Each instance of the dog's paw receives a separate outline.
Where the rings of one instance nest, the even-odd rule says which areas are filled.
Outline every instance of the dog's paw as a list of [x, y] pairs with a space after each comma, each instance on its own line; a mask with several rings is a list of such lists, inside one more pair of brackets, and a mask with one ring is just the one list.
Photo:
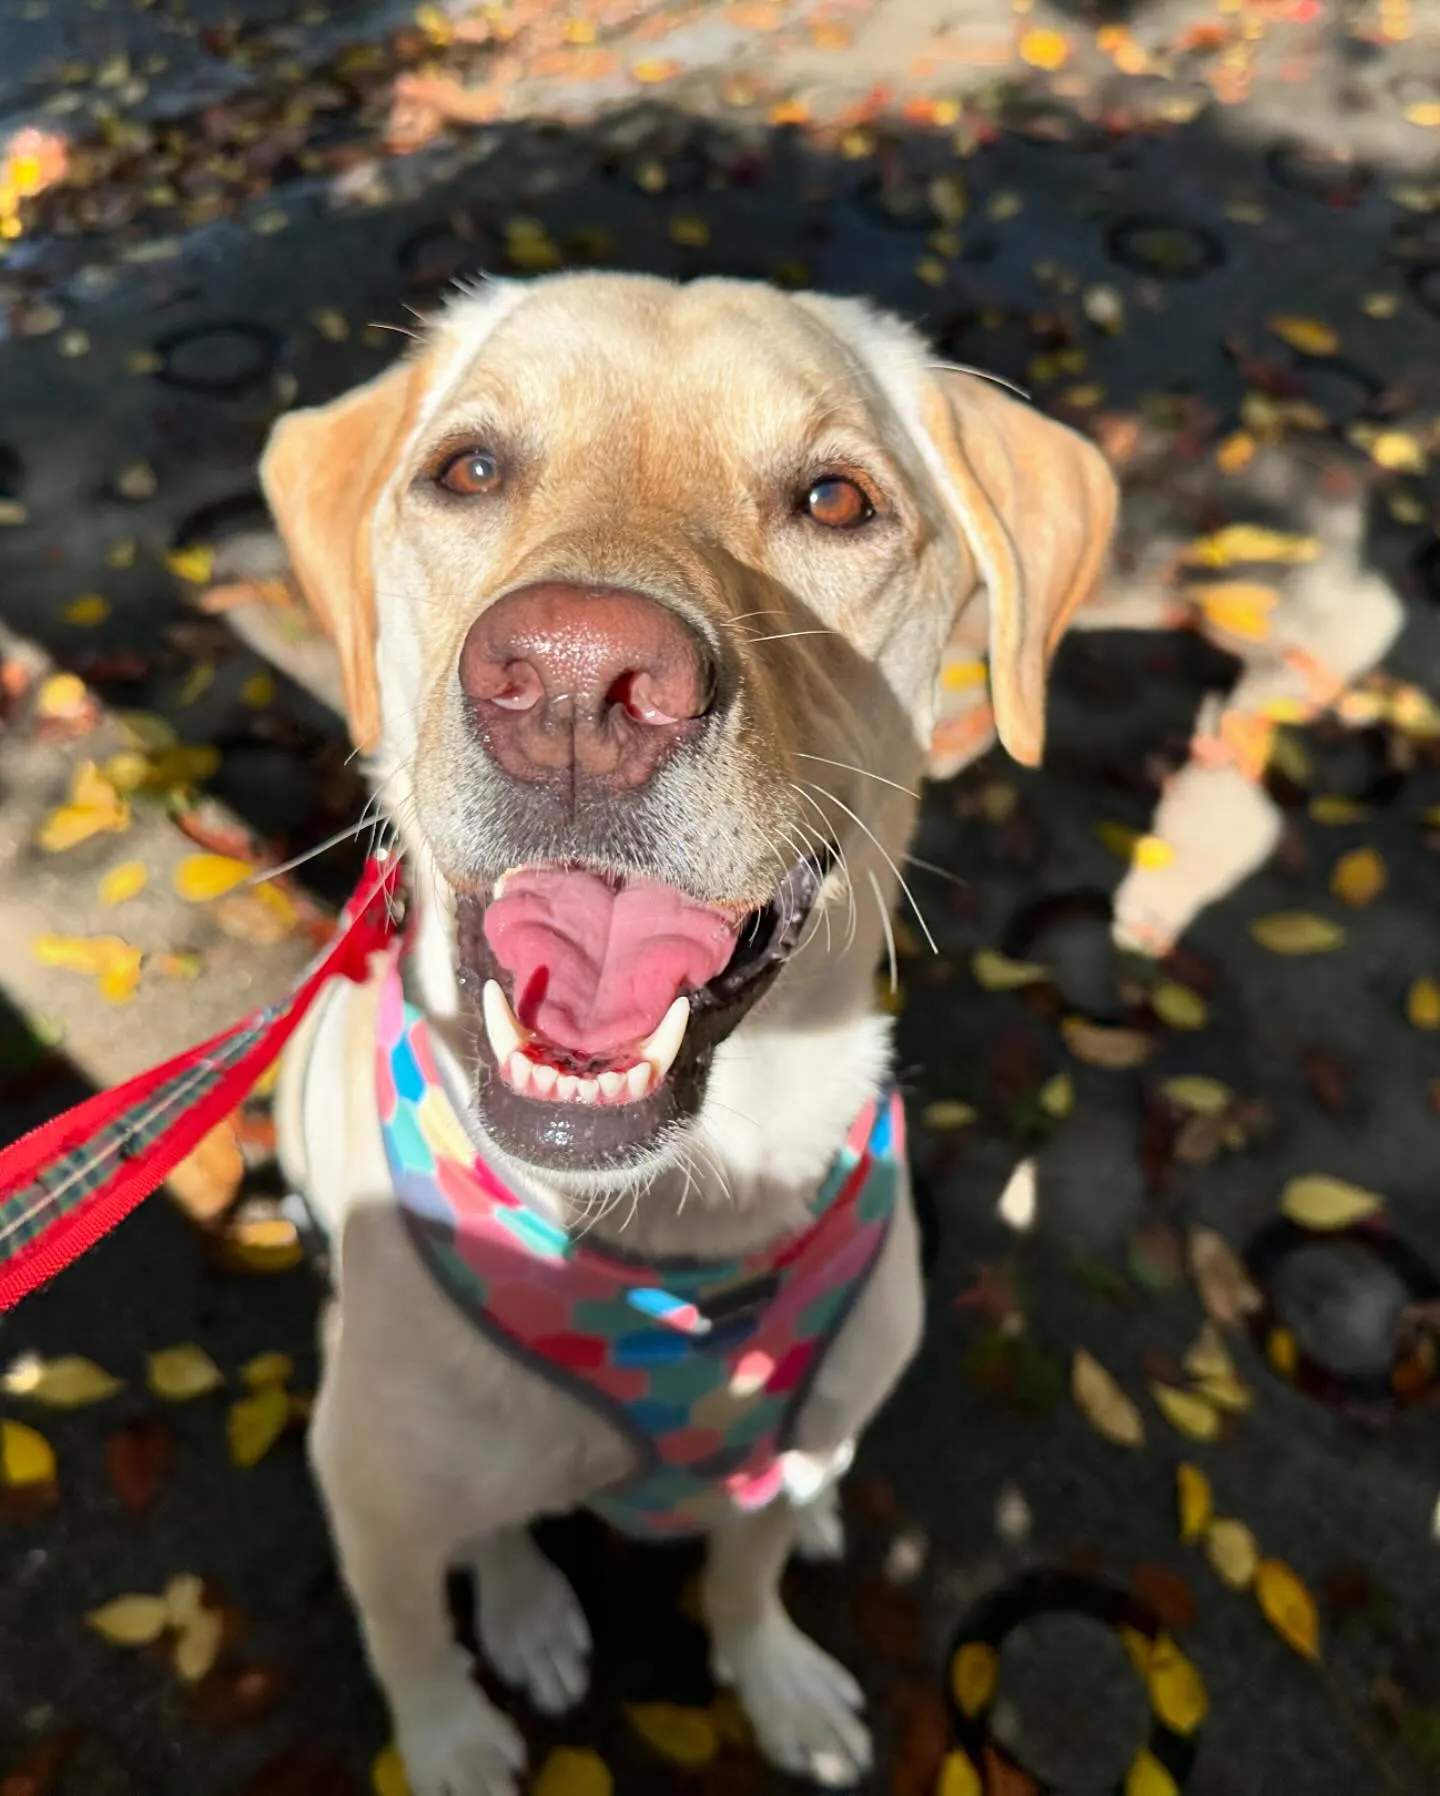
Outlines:
[[502, 1679], [525, 1693], [536, 1710], [551, 1717], [563, 1714], [582, 1700], [588, 1687], [591, 1638], [586, 1618], [567, 1578], [525, 1535], [504, 1551], [484, 1555], [476, 1565], [479, 1639], [486, 1656]]
[[763, 1753], [781, 1769], [829, 1788], [847, 1788], [859, 1782], [873, 1763], [870, 1734], [859, 1716], [865, 1698], [850, 1673], [804, 1635], [783, 1612], [777, 1612], [743, 1636], [716, 1647], [712, 1669], [718, 1681], [734, 1686], [751, 1722]]
[[838, 1562], [844, 1559], [846, 1540], [838, 1486], [832, 1485], [796, 1512], [795, 1523], [794, 1549], [798, 1557], [810, 1563]]
[[458, 1656], [454, 1671], [393, 1701], [396, 1735], [412, 1796], [518, 1796], [527, 1754], [519, 1731], [479, 1692]]

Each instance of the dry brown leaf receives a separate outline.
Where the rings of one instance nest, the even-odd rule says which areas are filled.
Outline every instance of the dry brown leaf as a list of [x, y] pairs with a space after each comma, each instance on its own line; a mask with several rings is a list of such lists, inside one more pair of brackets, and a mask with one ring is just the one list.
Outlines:
[[1206, 1314], [1221, 1327], [1240, 1329], [1245, 1326], [1247, 1318], [1263, 1309], [1264, 1301], [1237, 1254], [1217, 1231], [1198, 1226], [1191, 1231], [1189, 1239], [1189, 1263]]
[[1384, 1211], [1384, 1199], [1373, 1193], [1330, 1175], [1316, 1174], [1293, 1179], [1285, 1187], [1280, 1198], [1280, 1208], [1283, 1215], [1300, 1226], [1316, 1232], [1341, 1230]]
[[212, 913], [217, 924], [229, 936], [259, 946], [270, 946], [289, 937], [299, 921], [295, 904], [283, 889], [268, 881], [250, 888], [230, 892], [215, 901]]
[[1258, 1566], [1255, 1579], [1255, 1590], [1262, 1611], [1276, 1632], [1301, 1656], [1316, 1662], [1320, 1657], [1320, 1627], [1317, 1607], [1308, 1589], [1289, 1566], [1276, 1559], [1263, 1559]]
[[141, 1418], [126, 1425], [107, 1441], [105, 1451], [106, 1467], [113, 1488], [123, 1507], [134, 1517], [145, 1513], [155, 1501], [168, 1478], [174, 1456], [174, 1436], [165, 1424], [155, 1419]]
[[1074, 1356], [1072, 1370], [1072, 1394], [1077, 1405], [1095, 1430], [1112, 1443], [1128, 1447], [1142, 1446], [1145, 1439], [1144, 1424], [1139, 1409], [1103, 1366], [1084, 1349], [1077, 1349]]

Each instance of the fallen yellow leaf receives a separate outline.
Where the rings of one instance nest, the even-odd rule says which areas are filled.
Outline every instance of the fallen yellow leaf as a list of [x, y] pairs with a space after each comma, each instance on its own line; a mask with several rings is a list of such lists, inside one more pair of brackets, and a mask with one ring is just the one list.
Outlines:
[[109, 870], [99, 882], [97, 894], [101, 903], [107, 906], [114, 906], [126, 901], [139, 893], [145, 886], [148, 880], [148, 870], [143, 862], [133, 860], [121, 863]]
[[1083, 1017], [1073, 1016], [1062, 1020], [1061, 1033], [1068, 1049], [1082, 1063], [1107, 1070], [1127, 1070], [1141, 1064], [1150, 1057], [1155, 1045], [1151, 1037], [1141, 1030], [1093, 1023]]
[[1207, 1557], [1217, 1573], [1227, 1585], [1238, 1590], [1246, 1588], [1254, 1581], [1260, 1560], [1258, 1544], [1252, 1531], [1241, 1521], [1231, 1518], [1221, 1518], [1212, 1522], [1205, 1535], [1204, 1546]]
[[227, 1265], [238, 1271], [265, 1275], [285, 1272], [300, 1264], [304, 1258], [305, 1248], [292, 1221], [284, 1216], [262, 1215], [236, 1218], [228, 1223], [222, 1241], [223, 1255]]
[[1422, 127], [1440, 127], [1440, 101], [1412, 101], [1404, 107], [1404, 117], [1407, 122]]
[[97, 592], [79, 596], [61, 610], [62, 621], [72, 626], [86, 628], [98, 626], [109, 617], [111, 609], [110, 602]]
[[1263, 1308], [1263, 1300], [1239, 1257], [1219, 1233], [1209, 1228], [1197, 1227], [1191, 1231], [1189, 1239], [1189, 1264], [1207, 1315], [1223, 1327], [1242, 1328], [1248, 1317]]
[[1251, 921], [1250, 929], [1251, 936], [1263, 947], [1276, 955], [1299, 956], [1331, 952], [1344, 945], [1345, 931], [1341, 926], [1325, 918], [1311, 913], [1293, 911], [1274, 913]]
[[1243, 1382], [1234, 1370], [1227, 1372], [1199, 1378], [1195, 1381], [1197, 1394], [1222, 1411], [1235, 1414], [1247, 1413], [1253, 1406], [1254, 1394]]
[[1062, 1072], [1054, 1075], [1041, 1087], [1036, 1099], [1039, 1106], [1045, 1113], [1058, 1120], [1062, 1120], [1072, 1112], [1074, 1105], [1074, 1086], [1069, 1074]]
[[55, 1455], [48, 1441], [36, 1430], [24, 1424], [8, 1420], [0, 1420], [0, 1483], [15, 1488], [55, 1483], [57, 1473]]
[[294, 1375], [294, 1362], [290, 1355], [278, 1350], [273, 1350], [254, 1357], [240, 1368], [240, 1379], [250, 1390], [258, 1390], [266, 1386], [287, 1384]]
[[1050, 976], [1048, 969], [1036, 963], [1016, 961], [992, 949], [981, 949], [974, 954], [971, 963], [972, 975], [981, 988], [988, 991], [1006, 991], [1018, 989], [1048, 980]]
[[1274, 1369], [1283, 1377], [1293, 1377], [1298, 1367], [1299, 1359], [1298, 1345], [1291, 1330], [1278, 1326], [1271, 1330], [1266, 1341], [1266, 1355]]
[[93, 762], [86, 761], [74, 772], [68, 801], [51, 813], [42, 827], [38, 838], [40, 846], [48, 852], [61, 852], [101, 832], [120, 832], [129, 827], [130, 806]]
[[187, 547], [174, 550], [165, 556], [165, 566], [179, 578], [191, 584], [203, 585], [209, 582], [214, 569], [214, 550], [209, 544], [198, 543]]
[[6, 1393], [59, 1409], [79, 1408], [108, 1398], [123, 1388], [124, 1383], [87, 1358], [71, 1355], [48, 1360], [36, 1355], [27, 1355], [11, 1366], [0, 1383]]
[[719, 1743], [713, 1722], [707, 1710], [666, 1703], [625, 1704], [625, 1712], [636, 1733], [658, 1754], [670, 1763], [689, 1768], [701, 1768], [712, 1762], [718, 1751]]
[[1201, 1469], [1188, 1462], [1182, 1462], [1176, 1469], [1177, 1499], [1180, 1541], [1184, 1544], [1192, 1544], [1204, 1535], [1209, 1525], [1213, 1511], [1213, 1495], [1209, 1480]]
[[1281, 1195], [1280, 1208], [1283, 1215], [1300, 1226], [1318, 1232], [1339, 1230], [1381, 1212], [1384, 1207], [1383, 1199], [1374, 1193], [1329, 1175], [1315, 1174], [1297, 1178], [1288, 1182]]
[[51, 675], [41, 683], [36, 692], [35, 709], [38, 717], [48, 720], [66, 720], [82, 715], [88, 704], [88, 693], [84, 683], [76, 674], [66, 672]]
[[995, 1650], [985, 1642], [973, 1641], [964, 1643], [953, 1655], [951, 1663], [951, 1689], [961, 1713], [968, 1718], [973, 1718], [991, 1702], [998, 1682], [999, 1662]]
[[1428, 466], [1428, 458], [1419, 441], [1410, 433], [1397, 429], [1380, 430], [1368, 439], [1368, 451], [1373, 462], [1385, 471], [1424, 474]]
[[1333, 356], [1339, 351], [1341, 339], [1332, 327], [1312, 318], [1290, 315], [1274, 316], [1268, 320], [1268, 328], [1288, 345], [1307, 355], [1321, 357]]
[[942, 1762], [939, 1779], [936, 1788], [936, 1796], [984, 1796], [983, 1784], [975, 1765], [965, 1752], [957, 1748], [950, 1751]]
[[921, 1117], [928, 1128], [946, 1131], [957, 1130], [968, 1126], [978, 1118], [979, 1113], [976, 1107], [959, 1100], [938, 1100], [925, 1107]]
[[1310, 799], [1307, 811], [1313, 822], [1327, 826], [1339, 826], [1364, 819], [1368, 814], [1366, 807], [1354, 800], [1339, 794], [1317, 794]]
[[145, 1646], [158, 1639], [171, 1624], [168, 1607], [164, 1597], [144, 1594], [128, 1594], [116, 1598], [89, 1613], [85, 1618], [88, 1626], [111, 1644], [129, 1647]]
[[1161, 1634], [1156, 1640], [1152, 1651], [1147, 1682], [1152, 1708], [1159, 1719], [1178, 1734], [1187, 1737], [1194, 1733], [1204, 1719], [1208, 1708], [1207, 1693], [1199, 1672], [1168, 1635]]
[[195, 1573], [177, 1573], [169, 1579], [162, 1594], [167, 1610], [170, 1625], [178, 1629], [187, 1628], [204, 1606], [204, 1581]]
[[1248, 430], [1237, 430], [1230, 433], [1217, 447], [1215, 457], [1216, 463], [1223, 473], [1232, 474], [1241, 471], [1253, 460], [1258, 446], [1255, 437]]
[[[552, 1749], [540, 1767], [530, 1787], [530, 1796], [612, 1796], [614, 1785], [610, 1770], [594, 1750], [562, 1746]], [[380, 1791], [377, 1784], [376, 1796], [392, 1796], [390, 1791]], [[402, 1796], [398, 1789], [394, 1796]]]
[[176, 893], [185, 901], [201, 903], [220, 897], [254, 875], [256, 869], [241, 860], [220, 854], [201, 853], [186, 857], [175, 870], [173, 883]]
[[1407, 998], [1406, 1015], [1411, 1025], [1418, 1030], [1432, 1031], [1440, 1028], [1440, 983], [1427, 976], [1414, 981]]
[[1228, 1349], [1214, 1322], [1207, 1319], [1194, 1341], [1185, 1353], [1182, 1363], [1184, 1371], [1193, 1380], [1230, 1378], [1235, 1376], [1235, 1367]]
[[1188, 564], [1223, 568], [1238, 562], [1271, 562], [1292, 565], [1313, 562], [1320, 552], [1317, 539], [1278, 531], [1256, 524], [1238, 523], [1225, 526], [1210, 535], [1197, 539], [1189, 545], [1184, 557]]
[[1385, 888], [1388, 876], [1384, 862], [1374, 848], [1360, 847], [1344, 855], [1336, 862], [1331, 879], [1331, 890], [1336, 897], [1352, 908], [1363, 908], [1372, 902]]
[[1222, 582], [1190, 591], [1189, 595], [1198, 602], [1206, 622], [1215, 630], [1248, 641], [1264, 641], [1271, 632], [1271, 615], [1279, 603], [1280, 595], [1274, 588], [1251, 582]]
[[101, 997], [112, 1004], [124, 1004], [132, 998], [140, 982], [143, 960], [142, 951], [127, 944], [123, 944], [110, 956], [98, 975], [97, 989]]
[[1320, 1628], [1318, 1612], [1313, 1597], [1299, 1578], [1287, 1564], [1275, 1559], [1263, 1559], [1258, 1566], [1255, 1579], [1255, 1590], [1262, 1611], [1276, 1632], [1300, 1655], [1313, 1661], [1320, 1659]]
[[[372, 1764], [370, 1776], [372, 1796], [412, 1796], [400, 1753], [394, 1744], [388, 1744], [376, 1757]], [[549, 1792], [547, 1796], [566, 1796], [562, 1785], [560, 1790]], [[541, 1781], [537, 1779], [531, 1791], [541, 1790]]]
[[1215, 1406], [1202, 1396], [1151, 1380], [1150, 1389], [1155, 1402], [1167, 1419], [1179, 1432], [1194, 1440], [1209, 1441], [1220, 1433], [1221, 1417]]
[[1178, 1796], [1179, 1787], [1171, 1775], [1147, 1748], [1142, 1748], [1130, 1766], [1124, 1786], [1123, 1796]]
[[1178, 1075], [1162, 1083], [1162, 1092], [1179, 1107], [1195, 1115], [1208, 1116], [1218, 1115], [1229, 1109], [1234, 1101], [1235, 1095], [1231, 1088], [1219, 1081], [1204, 1075]]
[[251, 709], [264, 709], [274, 703], [277, 689], [274, 677], [268, 670], [262, 669], [249, 676], [242, 685], [240, 695], [242, 704]]
[[289, 1395], [281, 1384], [270, 1383], [262, 1385], [250, 1395], [233, 1403], [227, 1419], [227, 1439], [232, 1462], [243, 1469], [254, 1466], [269, 1452], [288, 1424], [290, 1412]]
[[1167, 866], [1174, 860], [1174, 849], [1161, 837], [1141, 833], [1125, 825], [1110, 821], [1102, 821], [1097, 827], [1097, 834], [1106, 847], [1119, 858], [1134, 866], [1147, 870], [1157, 870]]
[[1063, 34], [1053, 30], [1031, 26], [1021, 34], [1018, 50], [1021, 60], [1034, 67], [1048, 71], [1058, 70], [1069, 60], [1070, 46]]
[[1147, 1679], [1154, 1645], [1154, 1637], [1126, 1623], [1121, 1623], [1115, 1628], [1119, 1641], [1142, 1681]]
[[1084, 1349], [1077, 1349], [1074, 1355], [1072, 1370], [1072, 1393], [1076, 1404], [1094, 1429], [1113, 1444], [1129, 1447], [1142, 1446], [1145, 1439], [1144, 1423], [1138, 1408], [1105, 1368]]
[[213, 1222], [227, 1210], [239, 1192], [244, 1176], [245, 1164], [234, 1119], [227, 1117], [210, 1130], [167, 1176], [166, 1185], [191, 1220], [203, 1224]]
[[224, 1638], [225, 1618], [221, 1609], [199, 1606], [181, 1628], [172, 1653], [172, 1666], [182, 1683], [193, 1685], [201, 1681], [214, 1667]]
[[224, 1376], [206, 1351], [197, 1345], [186, 1343], [151, 1353], [147, 1357], [147, 1378], [150, 1390], [156, 1395], [170, 1401], [188, 1401], [210, 1393], [224, 1385]]
[[1205, 1001], [1197, 992], [1175, 981], [1162, 980], [1150, 992], [1150, 1005], [1155, 1015], [1170, 1028], [1180, 1031], [1202, 1030], [1208, 1020], [1208, 1007]]

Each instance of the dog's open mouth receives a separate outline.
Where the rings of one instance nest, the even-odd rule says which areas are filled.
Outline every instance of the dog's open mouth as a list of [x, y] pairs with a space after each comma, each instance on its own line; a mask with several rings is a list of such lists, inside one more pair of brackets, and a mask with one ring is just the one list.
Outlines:
[[457, 947], [463, 987], [477, 1012], [481, 1117], [504, 1149], [545, 1166], [580, 1169], [631, 1163], [658, 1145], [669, 1127], [692, 1115], [701, 1102], [709, 1056], [764, 990], [797, 946], [833, 858], [829, 853], [797, 862], [762, 907], [709, 904], [664, 883], [551, 862], [509, 871], [486, 894], [468, 893], [460, 898]]

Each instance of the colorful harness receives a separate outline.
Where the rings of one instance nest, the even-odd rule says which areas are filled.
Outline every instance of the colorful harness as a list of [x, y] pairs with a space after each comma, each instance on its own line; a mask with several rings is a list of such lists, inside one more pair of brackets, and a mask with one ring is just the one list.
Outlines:
[[761, 1251], [725, 1262], [647, 1261], [585, 1244], [544, 1218], [477, 1156], [440, 1082], [423, 1015], [406, 997], [398, 953], [384, 976], [378, 1011], [377, 1088], [383, 1137], [397, 1200], [419, 1254], [442, 1289], [487, 1338], [602, 1416], [632, 1443], [641, 1463], [636, 1473], [589, 1503], [608, 1523], [630, 1535], [671, 1537], [699, 1531], [732, 1509], [758, 1509], [778, 1495], [797, 1415], [832, 1341], [875, 1267], [894, 1212], [904, 1154], [904, 1118], [898, 1095], [872, 1101], [857, 1120], [812, 1207], [813, 1219], [802, 1232]]

